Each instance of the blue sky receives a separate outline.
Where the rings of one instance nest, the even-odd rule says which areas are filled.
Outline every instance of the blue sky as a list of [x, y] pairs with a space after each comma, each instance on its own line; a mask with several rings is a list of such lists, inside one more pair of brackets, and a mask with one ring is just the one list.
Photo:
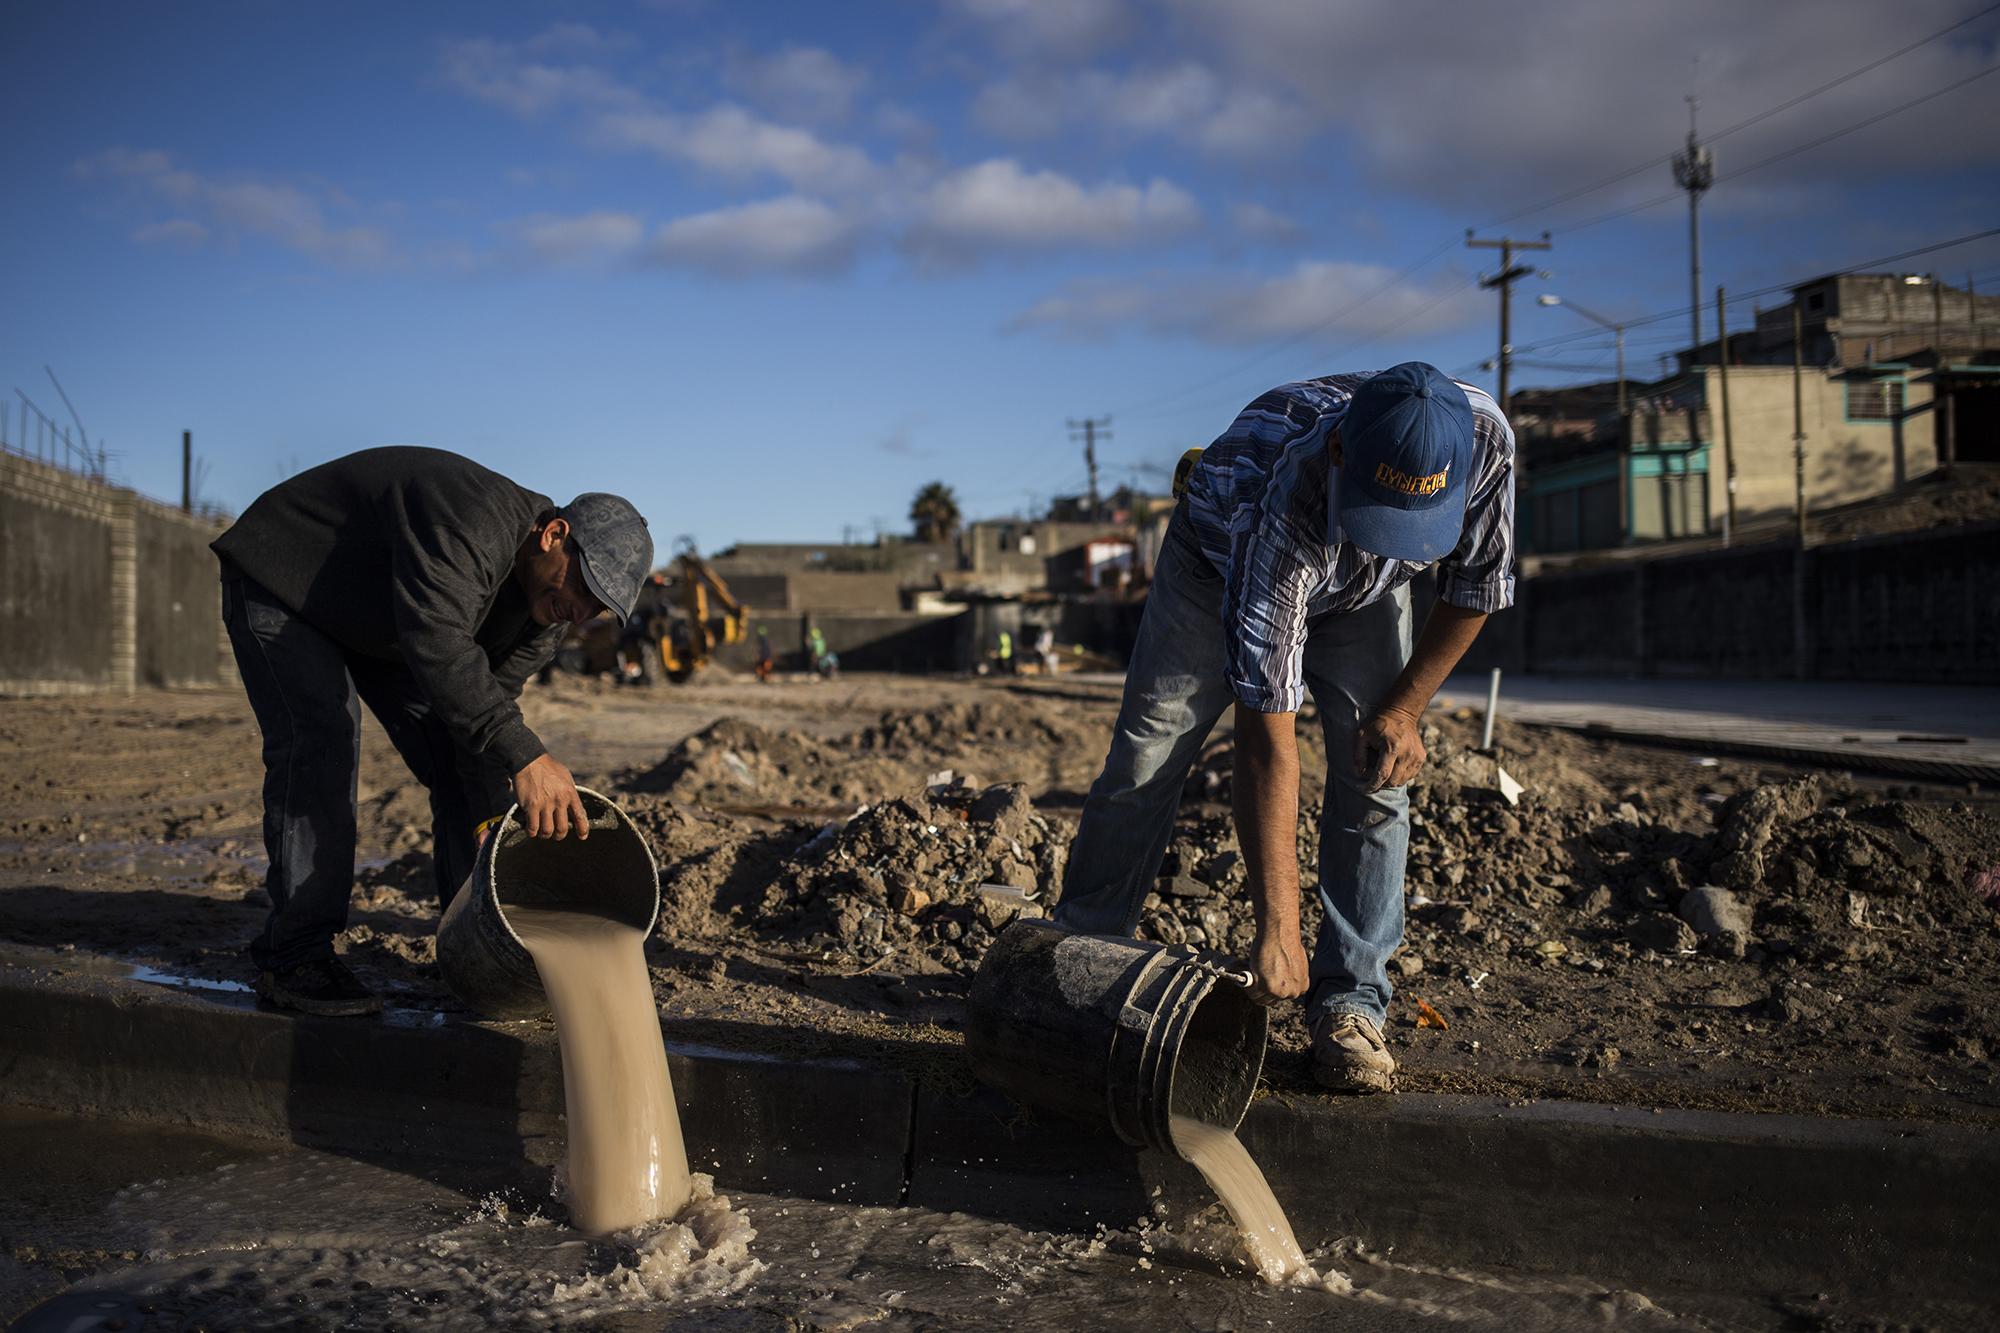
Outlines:
[[[1518, 289], [1515, 343], [1529, 346], [1516, 386], [1610, 375], [1610, 345], [1569, 311], [1534, 306], [1544, 290], [1624, 320], [1686, 302], [1686, 211], [1675, 202], [1570, 230], [1674, 189], [1663, 163], [1568, 202], [1507, 216], [1670, 152], [1684, 135], [1690, 87], [1708, 130], [1723, 130], [1984, 9], [1979, 0], [1465, 4], [1255, 0], [906, 0], [873, 4], [13, 3], [0, 10], [1, 384], [19, 440], [19, 389], [67, 421], [43, 366], [52, 366], [122, 482], [177, 498], [179, 431], [194, 430], [206, 499], [238, 509], [287, 473], [371, 444], [424, 443], [461, 451], [560, 499], [593, 488], [630, 494], [663, 538], [690, 532], [704, 545], [901, 530], [915, 488], [941, 477], [975, 516], [1020, 511], [1084, 481], [1068, 418], [1112, 415], [1104, 482], [1149, 481], [1271, 383], [1420, 357], [1490, 386], [1496, 302], [1473, 284], [1493, 252], [1465, 250], [1463, 232], [1556, 233], [1547, 278]], [[2000, 77], [1992, 77], [2000, 14], [1990, 14], [1717, 143], [1721, 182], [1705, 204], [1707, 283], [1758, 289], [2000, 224]], [[1987, 240], [1895, 266], [2000, 283], [2000, 245]], [[1686, 328], [1681, 320], [1632, 333], [1632, 371], [1644, 374]], [[1764, 160], [1970, 77], [1966, 86], [1766, 167]]]

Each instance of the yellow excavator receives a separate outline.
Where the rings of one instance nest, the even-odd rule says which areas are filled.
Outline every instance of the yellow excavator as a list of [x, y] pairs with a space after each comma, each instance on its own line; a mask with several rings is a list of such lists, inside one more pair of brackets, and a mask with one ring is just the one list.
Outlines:
[[644, 684], [651, 680], [653, 659], [670, 682], [683, 683], [708, 662], [716, 645], [743, 642], [747, 636], [750, 610], [732, 594], [720, 576], [700, 556], [690, 537], [680, 538], [676, 556], [665, 573], [652, 573], [641, 590], [630, 622], [622, 627], [607, 617], [575, 626], [552, 664], [585, 675], [608, 673], [627, 683]]
[[670, 682], [682, 683], [708, 662], [715, 646], [739, 643], [747, 639], [750, 610], [731, 593], [725, 581], [700, 556], [692, 538], [680, 537], [673, 566], [676, 582], [672, 592], [679, 614], [670, 615], [666, 624], [653, 628], [663, 669]]

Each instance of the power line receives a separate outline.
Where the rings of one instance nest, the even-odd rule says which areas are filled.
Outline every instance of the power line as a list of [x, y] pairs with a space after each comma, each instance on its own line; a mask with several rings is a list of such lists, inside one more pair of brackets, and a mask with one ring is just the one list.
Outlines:
[[1552, 248], [1546, 231], [1539, 241], [1523, 241], [1508, 237], [1497, 240], [1478, 240], [1469, 230], [1465, 242], [1468, 248], [1487, 248], [1501, 250], [1501, 267], [1495, 274], [1480, 280], [1481, 288], [1499, 291], [1498, 404], [1503, 415], [1507, 412], [1510, 385], [1511, 341], [1511, 290], [1514, 282], [1535, 272], [1534, 265], [1514, 263], [1516, 250], [1546, 252]]
[[1950, 84], [1883, 112], [1798, 146], [1770, 156], [1743, 168], [1724, 174], [1718, 180], [1727, 181], [1820, 146], [1951, 92], [2000, 71], [2000, 63], [1996, 63]]
[[[1465, 279], [1440, 291], [1429, 301], [1407, 311], [1390, 322], [1326, 353], [1329, 362], [1386, 337], [1478, 284], [1479, 279], [1475, 277]], [[1128, 415], [1144, 417], [1172, 410], [1164, 405], [1156, 409], [1135, 411]], [[1238, 371], [1248, 367], [1238, 366]]]
[[[1154, 414], [1222, 381], [1227, 380], [1351, 316], [1449, 252], [1458, 242], [1453, 238], [1323, 320], [1272, 343], [1241, 362], [1130, 410], [1135, 415]], [[1999, 11], [2000, 3], [1993, 3], [1960, 20], [1852, 70], [1735, 123], [1708, 137], [1710, 143], [1772, 118]], [[1734, 180], [1883, 121], [2000, 70], [2000, 63], [1833, 132], [1714, 178], [1716, 184]], [[1554, 207], [1673, 161], [1675, 154], [1667, 153], [1586, 185], [1492, 219], [1486, 226], [1490, 227]], [[1650, 209], [1681, 198], [1680, 189], [1550, 230], [1552, 234], [1567, 234]], [[1338, 355], [1388, 332], [1435, 307], [1458, 290], [1452, 288], [1394, 324], [1330, 355]], [[1979, 238], [1983, 234], [1870, 262], [1884, 263]], [[1686, 316], [1692, 307], [1684, 307], [1664, 318]], [[1781, 285], [1745, 297], [1783, 289]]]
[[[2000, 71], [1999, 62], [1967, 77], [1810, 141], [1735, 170], [1718, 175], [1712, 183], [1722, 184], [1873, 125]], [[1681, 191], [1677, 190], [1633, 204], [1608, 211], [1579, 222], [1550, 228], [1554, 234], [1568, 234], [1653, 208], [1681, 198]]]
[[[1711, 135], [1711, 143], [1771, 118], [1912, 52], [1999, 10], [2000, 3], [1996, 3], [1927, 36], [1794, 97], [1779, 103]], [[1674, 154], [1668, 152], [1585, 185], [1569, 190], [1486, 222], [1482, 228], [1495, 227], [1595, 192], [1671, 162]]]
[[[1838, 276], [1855, 273], [1927, 254], [1968, 244], [2000, 235], [1999, 226], [1891, 254], [1873, 258], [1835, 269], [1822, 271], [1818, 276]], [[1519, 353], [1569, 346], [1582, 339], [1601, 335], [1594, 330], [1585, 330], [1578, 333], [1556, 335], [1537, 343], [1517, 345], [1514, 350]], [[1685, 318], [1689, 312], [1689, 307], [1679, 307], [1625, 321], [1627, 329]], [[1731, 301], [1738, 302], [1792, 290], [1799, 283], [1783, 282], [1735, 294]]]
[[1112, 418], [1108, 415], [1102, 418], [1086, 418], [1081, 421], [1072, 419], [1067, 423], [1073, 443], [1080, 435], [1084, 443], [1084, 454], [1089, 481], [1090, 521], [1097, 521], [1100, 511], [1099, 470], [1095, 446], [1099, 437], [1107, 439], [1111, 437], [1109, 429]]
[[[1184, 385], [1166, 396], [1144, 404], [1144, 411], [1156, 411], [1230, 378], [1310, 338], [1360, 310], [1401, 283], [1435, 262], [1453, 249], [1458, 243], [1455, 237], [1390, 277], [1381, 284], [1314, 324], [1271, 343], [1242, 361], [1204, 378]], [[1128, 411], [1141, 410], [1137, 405]]]

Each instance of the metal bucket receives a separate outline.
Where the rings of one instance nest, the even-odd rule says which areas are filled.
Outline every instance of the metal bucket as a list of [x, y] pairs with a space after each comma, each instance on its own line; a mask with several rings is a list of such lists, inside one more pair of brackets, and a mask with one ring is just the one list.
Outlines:
[[599, 793], [578, 787], [591, 829], [589, 838], [543, 839], [532, 837], [519, 822], [519, 806], [513, 807], [481, 846], [475, 866], [443, 915], [437, 934], [437, 964], [449, 989], [470, 1008], [496, 1018], [531, 1018], [548, 1012], [547, 998], [534, 962], [506, 917], [509, 906], [589, 911], [650, 932], [660, 906], [656, 861], [644, 837], [621, 808]]
[[966, 1033], [970, 1061], [979, 1078], [1026, 1103], [1109, 1126], [1125, 1143], [1174, 1153], [1169, 1120], [1178, 1114], [1234, 1130], [1248, 1108], [1264, 1059], [1268, 1017], [1220, 956], [1126, 938], [1068, 933], [1049, 921], [1025, 919], [1008, 926], [985, 956], [972, 984]]

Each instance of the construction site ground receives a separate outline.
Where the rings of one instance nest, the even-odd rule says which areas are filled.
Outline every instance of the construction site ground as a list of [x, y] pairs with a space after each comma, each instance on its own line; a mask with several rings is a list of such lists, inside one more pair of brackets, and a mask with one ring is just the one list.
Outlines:
[[[1731, 1110], [2000, 1121], [2000, 800], [1976, 787], [1869, 777], [1507, 723], [1482, 755], [1477, 711], [1459, 707], [1425, 719], [1431, 761], [1414, 786], [1408, 929], [1388, 1035], [1407, 1089]], [[960, 1003], [982, 950], [1013, 915], [1046, 911], [1117, 707], [1113, 682], [867, 677], [772, 683], [711, 672], [687, 687], [640, 689], [562, 675], [523, 698], [528, 720], [584, 783], [616, 796], [651, 837], [662, 868], [662, 918], [649, 950], [668, 1033], [690, 1042], [852, 1056], [962, 1080]], [[112, 959], [206, 980], [250, 981], [244, 947], [265, 914], [258, 733], [241, 693], [219, 691], [7, 700], [0, 729], [11, 764], [0, 786], [0, 959], [88, 973]], [[362, 977], [404, 1009], [456, 1009], [435, 973], [426, 797], [371, 720], [364, 723], [359, 879], [341, 951]], [[1227, 720], [1191, 775], [1161, 881], [1140, 926], [1149, 937], [1240, 953], [1250, 937], [1250, 903], [1228, 813]], [[1278, 1011], [1266, 1077], [1274, 1089], [1310, 1089], [1304, 1027], [1296, 1005]], [[1300, 824], [1305, 883], [1315, 879], [1317, 810], [1327, 758], [1310, 714], [1301, 720], [1306, 816]], [[1496, 766], [1523, 788], [1510, 804]]]

